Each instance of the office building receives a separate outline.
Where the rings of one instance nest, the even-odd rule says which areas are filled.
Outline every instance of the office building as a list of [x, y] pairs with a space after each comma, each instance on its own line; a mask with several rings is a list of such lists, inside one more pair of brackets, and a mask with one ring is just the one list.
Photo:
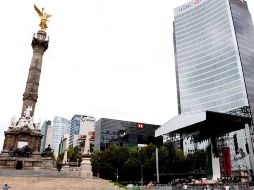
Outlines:
[[94, 117], [85, 115], [74, 115], [71, 120], [70, 133], [69, 146], [73, 148], [78, 145], [78, 142], [82, 134], [87, 136], [95, 131], [95, 123], [96, 119]]
[[62, 136], [65, 134], [69, 134], [70, 132], [70, 121], [67, 119], [61, 117], [55, 116], [53, 120], [52, 131], [52, 135], [51, 146], [54, 151], [54, 154], [56, 158], [58, 155], [59, 149], [59, 145], [61, 141]]
[[150, 143], [161, 145], [162, 143], [162, 139], [161, 137], [157, 138], [154, 137], [155, 133], [155, 131], [159, 126], [160, 125], [155, 125], [143, 123], [119, 120], [104, 118], [102, 118], [97, 121], [96, 120], [95, 129], [95, 137], [94, 148], [98, 150], [98, 149], [103, 150], [109, 146], [111, 145], [124, 146], [135, 147], [142, 146], [146, 145]]
[[64, 134], [61, 138], [61, 140], [59, 146], [59, 154], [61, 154], [65, 152], [69, 147], [69, 140], [70, 134]]
[[51, 130], [48, 128], [51, 128], [51, 121], [49, 120], [47, 120], [43, 122], [41, 129], [41, 133], [43, 136], [41, 140], [41, 145], [40, 152], [42, 153], [48, 145], [49, 144], [51, 143], [46, 144], [46, 142], [49, 142], [48, 138], [49, 139], [51, 139], [51, 136], [47, 136], [51, 133], [48, 133], [48, 129]]
[[48, 125], [46, 134], [45, 147], [45, 148], [49, 146], [47, 145], [51, 145], [52, 143], [52, 125]]
[[[178, 106], [179, 115], [169, 121], [156, 131], [156, 136], [171, 133], [187, 126], [191, 127], [199, 122], [206, 120], [207, 115], [217, 115], [207, 111], [232, 114], [244, 117], [253, 117], [254, 109], [254, 35], [252, 18], [247, 6], [247, 2], [243, 0], [194, 0], [174, 9], [174, 38], [175, 60], [177, 90]], [[230, 131], [229, 135], [224, 143], [233, 150], [232, 143], [233, 137], [236, 133], [239, 145], [245, 156], [235, 162], [237, 151], [230, 151], [232, 163], [234, 161], [233, 169], [238, 169], [240, 161], [250, 166], [250, 155], [247, 154], [245, 135], [244, 129], [238, 129], [234, 132]], [[185, 139], [182, 144], [190, 147], [191, 143]], [[249, 148], [253, 146], [252, 142], [248, 141]], [[224, 122], [227, 116], [223, 116]], [[217, 126], [213, 126], [215, 132]], [[216, 137], [214, 135], [212, 143]]]
[[174, 32], [175, 57], [176, 67], [177, 85], [179, 114], [184, 114], [207, 110], [221, 112], [228, 112], [242, 107], [249, 106], [254, 110], [254, 38], [253, 26], [250, 14], [246, 2], [239, 0], [196, 0], [188, 3], [175, 9]]

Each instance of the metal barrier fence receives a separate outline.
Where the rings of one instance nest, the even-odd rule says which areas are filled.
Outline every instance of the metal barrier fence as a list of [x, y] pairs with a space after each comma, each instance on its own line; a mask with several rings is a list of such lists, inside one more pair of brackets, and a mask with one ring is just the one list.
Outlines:
[[119, 188], [110, 188], [112, 187], [101, 189], [101, 187], [81, 187], [83, 188], [79, 187], [30, 187], [26, 186], [28, 187], [11, 187], [11, 190], [115, 190]]
[[[52, 187], [48, 186], [44, 187], [38, 187], [20, 186], [15, 186], [10, 188], [12, 189], [10, 190], [119, 190], [119, 188], [115, 187], [110, 187], [103, 189], [100, 188], [102, 187], [65, 187], [67, 186]], [[153, 187], [142, 187], [141, 190], [183, 190], [183, 187], [181, 186], [157, 186]], [[188, 190], [225, 190], [224, 186], [217, 186], [213, 185], [215, 186], [211, 186], [208, 188], [204, 186], [190, 186], [189, 185]], [[232, 185], [231, 187], [230, 185], [230, 190], [254, 190], [250, 187], [249, 187], [238, 185]]]
[[173, 186], [158, 186], [154, 187], [142, 187], [141, 190], [173, 190], [172, 187]]
[[[188, 186], [188, 189], [186, 190], [225, 190], [225, 187], [222, 185], [212, 185], [208, 187], [199, 185], [200, 186]], [[183, 190], [185, 189], [181, 186], [157, 186], [153, 187], [142, 187], [141, 190]], [[241, 185], [230, 185], [230, 190], [254, 190], [254, 188], [252, 187], [245, 186]]]

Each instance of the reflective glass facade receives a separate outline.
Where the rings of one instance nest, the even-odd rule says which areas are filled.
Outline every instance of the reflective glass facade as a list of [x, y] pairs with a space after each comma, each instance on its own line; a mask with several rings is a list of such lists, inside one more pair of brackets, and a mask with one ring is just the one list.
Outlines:
[[[253, 115], [254, 111], [254, 33], [253, 24], [246, 1], [242, 0], [194, 0], [174, 9], [175, 16], [174, 21], [174, 39], [178, 103], [179, 114], [186, 114], [196, 112], [205, 111], [228, 112], [249, 105]], [[237, 170], [240, 165], [250, 167], [250, 158], [247, 153], [245, 132], [244, 129], [229, 133], [229, 137], [224, 143], [231, 148], [230, 155], [231, 153], [232, 170]], [[241, 155], [235, 151], [232, 141], [234, 135], [236, 135], [238, 143], [238, 148], [247, 156], [239, 160], [235, 159]], [[183, 144], [185, 151], [194, 150], [194, 145], [186, 137]]]
[[73, 148], [74, 146], [73, 147], [74, 141], [78, 140], [77, 139], [80, 131], [80, 121], [81, 115], [74, 115], [71, 120], [70, 133], [69, 146]]
[[252, 113], [253, 115], [254, 111], [254, 33], [253, 24], [250, 13], [249, 13], [247, 4], [245, 1], [243, 2], [236, 0], [230, 0], [230, 5], [236, 36], [239, 49], [242, 66], [243, 73], [249, 102]]
[[[162, 144], [162, 137], [157, 138], [153, 137], [155, 136], [155, 130], [161, 126], [157, 125], [156, 125], [141, 123], [127, 121], [110, 119], [106, 118], [102, 118], [97, 121], [96, 120], [95, 129], [95, 137], [94, 148], [98, 150], [98, 149], [103, 150], [107, 148], [107, 147], [111, 145], [135, 147], [139, 144], [147, 144], [151, 143], [156, 144]], [[137, 128], [138, 124], [140, 124], [144, 127], [141, 128]]]
[[[254, 103], [254, 88], [253, 49], [254, 40], [251, 44], [248, 40], [253, 40], [253, 27], [251, 17], [248, 11], [246, 3], [239, 0], [193, 0], [175, 9], [174, 28], [174, 39], [177, 85], [179, 114], [188, 113], [207, 110], [221, 112], [226, 112], [241, 107], [249, 105], [248, 98]], [[248, 90], [248, 97], [246, 91], [246, 86]]]
[[53, 120], [52, 133], [52, 144], [51, 146], [54, 150], [54, 154], [56, 157], [58, 156], [59, 146], [61, 139], [64, 134], [69, 134], [70, 132], [70, 121], [64, 118], [59, 117], [55, 116]]

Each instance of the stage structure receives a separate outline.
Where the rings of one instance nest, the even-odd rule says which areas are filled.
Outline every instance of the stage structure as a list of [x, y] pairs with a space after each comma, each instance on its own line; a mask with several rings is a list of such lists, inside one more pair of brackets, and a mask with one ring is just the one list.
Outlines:
[[[197, 147], [197, 143], [206, 145], [203, 148], [210, 145], [211, 146], [210, 150], [211, 150], [210, 160], [211, 164], [210, 169], [208, 167], [208, 171], [207, 175], [208, 179], [215, 179], [227, 176], [231, 176], [232, 169], [232, 165], [231, 160], [232, 155], [231, 152], [234, 151], [238, 154], [232, 158], [232, 160], [237, 161], [248, 158], [250, 167], [254, 166], [253, 154], [253, 150], [251, 140], [250, 126], [252, 125], [252, 119], [251, 115], [245, 113], [241, 114], [233, 115], [233, 112], [227, 113], [221, 113], [208, 111], [190, 114], [185, 114], [179, 115], [173, 118], [156, 130], [155, 137], [163, 135], [166, 142], [175, 146], [180, 144], [182, 142], [183, 144], [185, 139], [189, 139], [188, 143], [194, 143], [194, 152]], [[246, 147], [236, 147], [236, 144], [233, 151], [229, 148], [231, 147], [230, 141], [235, 137], [230, 134], [235, 134], [234, 131], [240, 131], [244, 129], [246, 136]], [[239, 110], [236, 110], [235, 112], [239, 113]], [[248, 152], [248, 155], [245, 153]]]

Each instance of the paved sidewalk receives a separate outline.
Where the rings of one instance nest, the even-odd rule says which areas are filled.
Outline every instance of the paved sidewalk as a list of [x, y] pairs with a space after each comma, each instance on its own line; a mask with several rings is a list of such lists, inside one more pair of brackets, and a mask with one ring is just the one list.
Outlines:
[[35, 177], [13, 177], [7, 176], [9, 177], [0, 176], [0, 187], [4, 185], [6, 182], [11, 188], [11, 190], [119, 190], [121, 189], [117, 187], [113, 187], [113, 185], [107, 181], [102, 179], [91, 179], [69, 178], [57, 178]]

